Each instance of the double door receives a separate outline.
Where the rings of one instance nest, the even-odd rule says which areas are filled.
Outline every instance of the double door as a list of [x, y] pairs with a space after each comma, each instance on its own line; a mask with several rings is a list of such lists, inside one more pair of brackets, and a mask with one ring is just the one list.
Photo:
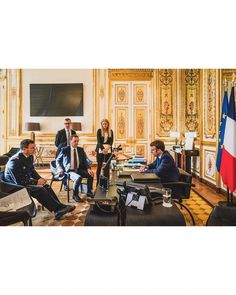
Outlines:
[[137, 155], [145, 157], [148, 159], [149, 151], [148, 147], [150, 143], [151, 136], [150, 107], [151, 98], [150, 81], [113, 81], [111, 85], [112, 103], [110, 116], [113, 130], [114, 130], [114, 145], [117, 146], [121, 143], [125, 153], [132, 155]]

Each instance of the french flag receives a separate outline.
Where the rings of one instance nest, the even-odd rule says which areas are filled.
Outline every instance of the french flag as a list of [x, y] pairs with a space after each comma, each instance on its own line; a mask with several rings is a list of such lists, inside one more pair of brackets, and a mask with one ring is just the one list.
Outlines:
[[222, 179], [223, 183], [227, 186], [232, 193], [235, 191], [236, 187], [236, 111], [235, 106], [234, 89], [234, 85], [231, 90], [230, 101], [229, 101], [227, 117], [226, 121], [224, 138], [223, 145], [222, 155], [220, 168], [220, 172]]

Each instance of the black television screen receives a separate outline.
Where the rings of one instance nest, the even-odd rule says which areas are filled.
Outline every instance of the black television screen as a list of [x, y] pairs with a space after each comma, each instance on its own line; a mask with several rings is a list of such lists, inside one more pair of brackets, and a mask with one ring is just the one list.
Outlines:
[[83, 83], [71, 83], [69, 84], [30, 84], [30, 116], [77, 116], [83, 116]]

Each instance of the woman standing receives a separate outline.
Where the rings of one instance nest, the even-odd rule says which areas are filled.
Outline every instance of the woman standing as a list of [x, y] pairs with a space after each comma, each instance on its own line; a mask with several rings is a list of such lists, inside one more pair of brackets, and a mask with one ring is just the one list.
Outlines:
[[[104, 118], [101, 122], [101, 127], [97, 132], [97, 144], [96, 148], [97, 158], [97, 170], [96, 174], [97, 180], [97, 185], [98, 185], [101, 172], [101, 167], [102, 169], [103, 162], [107, 162], [107, 161], [111, 155], [112, 151], [113, 137], [113, 132], [110, 128], [109, 120], [105, 119]], [[109, 164], [104, 170], [104, 176], [108, 178], [109, 180]]]

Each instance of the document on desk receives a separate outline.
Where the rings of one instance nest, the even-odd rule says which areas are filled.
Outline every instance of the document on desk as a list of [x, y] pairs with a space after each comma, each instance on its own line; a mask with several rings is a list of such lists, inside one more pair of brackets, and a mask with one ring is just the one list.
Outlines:
[[5, 197], [0, 199], [0, 207], [6, 208], [5, 209], [5, 211], [15, 211], [20, 208], [27, 206], [32, 202], [26, 189], [27, 188], [24, 188], [20, 190]]

